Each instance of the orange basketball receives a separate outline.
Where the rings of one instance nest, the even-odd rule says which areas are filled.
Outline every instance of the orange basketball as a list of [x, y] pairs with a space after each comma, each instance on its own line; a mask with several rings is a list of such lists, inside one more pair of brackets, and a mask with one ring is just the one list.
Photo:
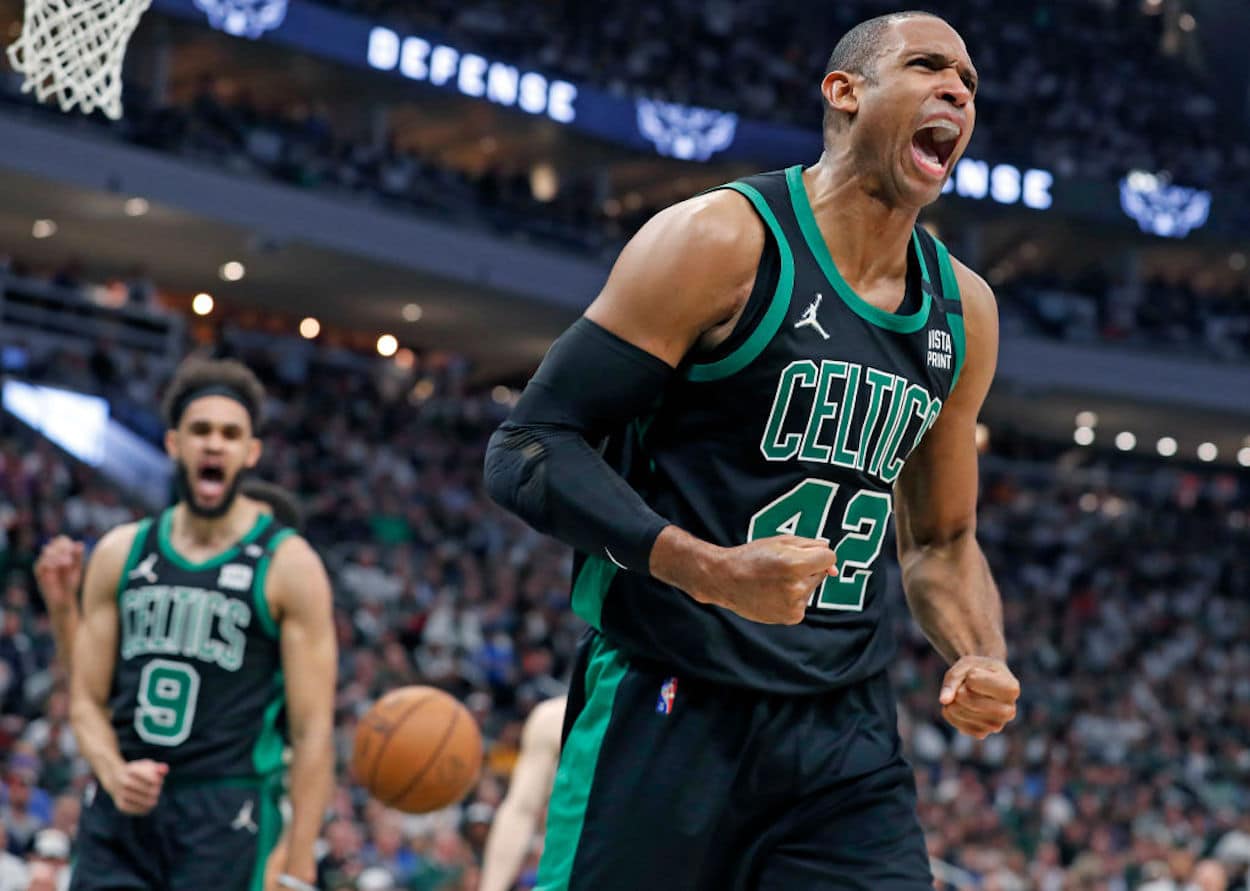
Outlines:
[[385, 805], [407, 812], [420, 813], [441, 809], [462, 799], [478, 779], [484, 751], [479, 728], [469, 711], [449, 694], [428, 686], [408, 686], [393, 690], [377, 701], [361, 719], [355, 731], [351, 768], [354, 779]]

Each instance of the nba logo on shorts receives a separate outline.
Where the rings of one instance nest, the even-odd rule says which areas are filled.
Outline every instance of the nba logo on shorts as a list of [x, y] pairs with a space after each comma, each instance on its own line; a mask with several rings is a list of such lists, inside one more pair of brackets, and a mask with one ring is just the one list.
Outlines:
[[672, 713], [676, 695], [678, 683], [677, 677], [670, 677], [662, 684], [656, 706], [656, 713], [661, 714], [668, 715]]

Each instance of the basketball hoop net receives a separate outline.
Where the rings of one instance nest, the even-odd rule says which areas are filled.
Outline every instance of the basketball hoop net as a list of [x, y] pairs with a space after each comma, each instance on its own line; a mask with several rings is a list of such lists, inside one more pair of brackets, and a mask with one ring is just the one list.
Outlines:
[[54, 96], [62, 110], [68, 112], [76, 106], [84, 113], [100, 110], [111, 119], [121, 119], [121, 68], [127, 44], [141, 16], [149, 7], [151, 0], [26, 0], [24, 21], [20, 37], [6, 50], [13, 69], [23, 75], [22, 92], [34, 92], [40, 102]]

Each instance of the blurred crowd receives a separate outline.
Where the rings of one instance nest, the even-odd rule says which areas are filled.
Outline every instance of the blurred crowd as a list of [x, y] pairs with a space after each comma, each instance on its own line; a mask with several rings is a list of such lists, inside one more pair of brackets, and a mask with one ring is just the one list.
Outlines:
[[1095, 267], [1075, 275], [1063, 276], [1052, 270], [1033, 269], [994, 282], [1004, 331], [1015, 331], [1075, 342], [1120, 344], [1158, 353], [1183, 353], [1228, 361], [1244, 361], [1250, 357], [1250, 293], [1245, 282], [1204, 275], [1168, 274], [1148, 275], [1133, 283], [1107, 275]]
[[[917, 771], [922, 816], [943, 888], [997, 891], [1207, 891], [1245, 887], [1250, 843], [1250, 493], [1244, 479], [1209, 468], [1198, 471], [1105, 455], [1076, 475], [1038, 447], [1001, 448], [986, 458], [979, 533], [1004, 595], [1014, 664], [1025, 690], [1021, 714], [1008, 733], [983, 743], [951, 734], [935, 708], [943, 665], [908, 620], [896, 582], [892, 592], [903, 651], [896, 665], [904, 740]], [[258, 473], [300, 494], [307, 516], [307, 536], [322, 553], [334, 582], [340, 661], [335, 724], [340, 779], [321, 842], [321, 878], [325, 889], [459, 891], [475, 889], [484, 838], [517, 756], [521, 723], [534, 704], [561, 691], [580, 624], [568, 609], [569, 554], [487, 503], [479, 478], [484, 445], [507, 406], [468, 384], [470, 368], [455, 356], [419, 357], [412, 367], [271, 338], [253, 349], [244, 333], [227, 331], [213, 350], [247, 360], [268, 384], [265, 455]], [[138, 507], [94, 472], [72, 461], [7, 416], [0, 418], [0, 569], [3, 633], [0, 637], [0, 751], [5, 751], [0, 813], [8, 853], [0, 857], [0, 891], [62, 870], [72, 852], [79, 798], [89, 780], [66, 720], [65, 677], [53, 658], [48, 621], [29, 572], [39, 545], [60, 530], [93, 543], [104, 530], [135, 515]], [[344, 767], [356, 721], [370, 702], [388, 689], [411, 683], [435, 684], [462, 698], [482, 726], [488, 750], [482, 781], [463, 805], [433, 815], [407, 816], [386, 810], [349, 783]], [[88, 387], [104, 362], [32, 348], [28, 374]], [[121, 378], [138, 369], [139, 386], [159, 392], [165, 371], [111, 352]], [[535, 849], [519, 887], [533, 886]]]
[[[1105, 180], [1135, 168], [1171, 172], [1180, 182], [1200, 186], [1236, 181], [1250, 169], [1250, 146], [1225, 139], [1217, 107], [1200, 66], [1191, 64], [1189, 32], [1165, 25], [1164, 4], [1123, 0], [1035, 0], [1007, 3], [990, 0], [931, 0], [913, 6], [945, 16], [964, 38], [982, 79], [972, 154]], [[822, 4], [791, 0], [659, 0], [609, 7], [566, 0], [485, 0], [468, 4], [452, 0], [326, 0], [331, 4], [423, 33], [441, 35], [463, 50], [474, 50], [606, 88], [621, 95], [649, 95], [683, 103], [737, 111], [746, 116], [815, 128], [819, 119], [818, 79], [838, 38], [861, 20], [909, 6], [889, 0], [851, 0]], [[1159, 102], [1180, 81], [1186, 88], [1176, 102]]]

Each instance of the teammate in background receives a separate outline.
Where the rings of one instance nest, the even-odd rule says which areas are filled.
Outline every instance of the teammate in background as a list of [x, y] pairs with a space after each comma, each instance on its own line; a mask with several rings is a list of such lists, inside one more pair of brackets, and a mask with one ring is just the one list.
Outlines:
[[553, 346], [488, 450], [485, 475], [491, 496], [535, 526], [578, 549], [572, 606], [589, 624], [570, 694], [570, 721], [550, 802], [539, 889], [707, 889], [927, 891], [932, 885], [911, 770], [902, 757], [888, 668], [895, 652], [881, 551], [893, 512], [906, 602], [930, 641], [949, 663], [937, 698], [951, 725], [981, 739], [1012, 719], [1020, 687], [1008, 667], [1000, 598], [975, 537], [977, 490], [976, 419], [995, 370], [997, 311], [990, 288], [916, 223], [920, 209], [935, 201], [973, 132], [977, 75], [961, 37], [939, 17], [910, 11], [866, 21], [839, 40], [822, 81], [825, 150], [818, 164], [750, 177], [662, 211], [629, 242], [591, 308]]
[[[68, 674], [72, 653], [72, 645], [80, 616], [78, 597], [82, 579], [84, 544], [64, 535], [59, 535], [44, 545], [34, 566], [35, 578], [49, 616], [56, 656]], [[272, 514], [277, 523], [303, 533], [303, 512], [295, 495], [277, 484], [250, 477], [240, 482], [239, 493], [258, 502], [262, 510]]]
[[526, 721], [521, 740], [520, 754], [511, 776], [506, 796], [496, 812], [485, 847], [479, 891], [510, 891], [530, 849], [538, 820], [548, 802], [560, 754], [561, 734], [567, 698], [558, 697], [542, 702], [534, 708]]
[[[167, 450], [175, 465], [180, 501], [161, 515], [118, 527], [103, 536], [87, 563], [71, 668], [71, 718], [80, 748], [95, 773], [100, 788], [81, 817], [73, 889], [261, 888], [267, 859], [281, 829], [277, 806], [285, 738], [291, 743], [290, 796], [293, 811], [279, 887], [310, 888], [315, 878], [314, 846], [330, 791], [333, 770], [332, 711], [336, 657], [329, 583], [319, 559], [306, 542], [238, 490], [242, 472], [256, 464], [262, 447], [255, 435], [264, 389], [249, 370], [234, 361], [185, 362], [168, 387], [164, 405]], [[40, 582], [72, 581], [72, 570], [46, 571]], [[68, 585], [56, 597], [73, 597]]]

